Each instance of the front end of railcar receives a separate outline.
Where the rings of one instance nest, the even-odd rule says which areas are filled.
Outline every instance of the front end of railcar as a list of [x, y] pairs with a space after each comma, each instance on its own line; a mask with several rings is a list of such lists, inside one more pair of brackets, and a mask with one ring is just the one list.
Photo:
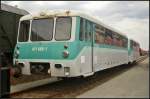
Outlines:
[[34, 17], [30, 18], [28, 17], [25, 19], [20, 20], [20, 23], [18, 31], [18, 38], [16, 46], [14, 52], [14, 65], [19, 68], [22, 74], [28, 75], [40, 73], [49, 74], [52, 76], [61, 77], [68, 77], [79, 76], [80, 70], [77, 65], [76, 62], [76, 57], [78, 56], [79, 50], [78, 42], [76, 40], [76, 36], [78, 31], [76, 22], [80, 21], [74, 16], [48, 16], [43, 14], [42, 13], [40, 17]]

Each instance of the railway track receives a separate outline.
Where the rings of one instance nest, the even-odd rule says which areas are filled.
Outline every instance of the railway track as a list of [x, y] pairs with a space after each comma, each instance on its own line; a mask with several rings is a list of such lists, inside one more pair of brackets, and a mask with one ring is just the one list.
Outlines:
[[20, 84], [12, 85], [10, 91], [11, 89], [11, 94], [23, 91], [29, 89], [40, 86], [51, 83], [58, 81], [60, 81], [56, 78], [45, 78], [47, 79], [43, 79], [31, 82]]
[[[54, 81], [50, 82], [44, 81], [48, 83], [43, 83], [43, 87], [42, 84], [39, 87], [35, 86], [34, 86], [35, 88], [34, 89], [32, 85], [32, 89], [27, 90], [28, 88], [24, 91], [22, 90], [20, 93], [19, 90], [16, 94], [15, 91], [11, 96], [11, 97], [16, 98], [51, 98], [68, 97], [74, 97], [80, 94], [97, 86], [98, 85], [102, 84], [107, 81], [114, 78], [115, 77], [124, 72], [125, 72], [130, 69], [136, 65], [121, 65], [123, 66], [119, 66], [105, 70], [95, 73], [95, 75], [85, 78], [82, 79], [78, 78], [74, 78], [63, 80], [61, 80], [57, 82], [56, 78]], [[138, 63], [144, 60], [147, 56], [146, 56], [139, 58], [137, 63]], [[51, 83], [54, 82], [56, 83]]]

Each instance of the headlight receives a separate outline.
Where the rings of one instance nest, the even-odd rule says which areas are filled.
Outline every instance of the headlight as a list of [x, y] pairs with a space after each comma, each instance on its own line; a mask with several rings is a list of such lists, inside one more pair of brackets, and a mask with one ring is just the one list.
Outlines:
[[17, 50], [16, 53], [18, 56], [20, 54], [19, 50]]
[[18, 60], [15, 60], [15, 65], [18, 65], [19, 64]]
[[18, 57], [20, 53], [19, 50], [16, 50], [15, 55], [16, 59]]
[[66, 58], [69, 56], [69, 52], [66, 50], [64, 51], [63, 52], [63, 57]]

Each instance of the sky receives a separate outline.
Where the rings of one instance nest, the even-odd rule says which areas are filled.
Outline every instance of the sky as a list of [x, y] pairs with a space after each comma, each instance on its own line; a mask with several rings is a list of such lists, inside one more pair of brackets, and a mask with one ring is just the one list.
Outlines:
[[16, 6], [16, 4], [18, 8], [24, 9], [29, 12], [31, 13], [38, 12], [44, 10], [64, 9], [67, 10], [77, 10], [82, 11], [86, 13], [88, 13], [95, 17], [98, 17], [100, 21], [107, 25], [112, 27], [120, 31], [124, 34], [128, 36], [129, 38], [133, 39], [139, 43], [142, 49], [147, 50], [149, 50], [149, 1], [3, 1], [1, 2], [9, 5]]

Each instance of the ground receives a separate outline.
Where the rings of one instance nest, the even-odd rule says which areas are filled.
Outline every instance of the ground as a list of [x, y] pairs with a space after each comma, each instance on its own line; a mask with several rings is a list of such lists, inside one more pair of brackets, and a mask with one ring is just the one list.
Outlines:
[[49, 84], [34, 88], [18, 93], [11, 95], [12, 98], [76, 98], [85, 98], [90, 97], [94, 98], [113, 97], [120, 97], [141, 98], [148, 98], [149, 96], [149, 58], [148, 58], [143, 61], [142, 61], [135, 65], [126, 65], [118, 66], [114, 68], [107, 69], [96, 73], [95, 75], [85, 78], [75, 78], [63, 80]]
[[147, 58], [147, 59], [135, 66], [131, 69], [123, 73], [118, 76], [117, 76], [101, 85], [94, 88], [93, 89], [86, 92], [76, 97], [79, 98], [84, 98], [88, 97], [92, 98], [105, 97], [112, 97], [110, 98], [118, 97], [123, 98], [121, 97], [128, 98], [148, 98], [149, 96], [149, 58]]

